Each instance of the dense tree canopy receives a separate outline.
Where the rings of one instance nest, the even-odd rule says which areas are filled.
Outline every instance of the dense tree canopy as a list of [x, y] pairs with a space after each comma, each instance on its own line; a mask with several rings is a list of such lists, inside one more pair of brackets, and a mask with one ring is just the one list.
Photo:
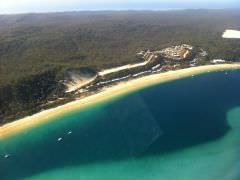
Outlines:
[[136, 12], [83, 12], [40, 14], [6, 15], [0, 15], [0, 117], [10, 109], [18, 109], [10, 112], [16, 112], [23, 108], [23, 104], [31, 104], [32, 107], [37, 101], [42, 101], [58, 89], [58, 82], [62, 74], [69, 68], [90, 67], [96, 69], [100, 69], [139, 61], [136, 57], [136, 52], [146, 48], [155, 49], [160, 49], [169, 46], [184, 43], [203, 48], [209, 52], [210, 58], [219, 58], [236, 61], [240, 59], [240, 40], [234, 40], [224, 39], [221, 37], [225, 29], [240, 29], [240, 12], [229, 10], [188, 10], [184, 11], [164, 11], [152, 12], [148, 11]]

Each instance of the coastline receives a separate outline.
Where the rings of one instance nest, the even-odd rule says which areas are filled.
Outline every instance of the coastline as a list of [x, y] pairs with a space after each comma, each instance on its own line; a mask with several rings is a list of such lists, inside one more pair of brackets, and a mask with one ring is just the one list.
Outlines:
[[4, 138], [14, 134], [22, 131], [25, 129], [33, 127], [45, 122], [50, 121], [54, 117], [59, 116], [67, 112], [86, 107], [91, 105], [111, 98], [125, 93], [156, 84], [178, 79], [190, 76], [194, 74], [199, 74], [204, 73], [210, 71], [229, 70], [234, 69], [240, 69], [240, 63], [236, 63], [234, 64], [227, 64], [211, 65], [201, 66], [183, 69], [175, 71], [171, 71], [163, 73], [155, 74], [150, 75], [131, 80], [125, 82], [121, 82], [114, 86], [105, 88], [100, 92], [96, 94], [86, 97], [82, 99], [71, 102], [54, 108], [37, 113], [37, 114], [20, 119], [8, 124], [4, 125], [0, 127], [0, 140]]

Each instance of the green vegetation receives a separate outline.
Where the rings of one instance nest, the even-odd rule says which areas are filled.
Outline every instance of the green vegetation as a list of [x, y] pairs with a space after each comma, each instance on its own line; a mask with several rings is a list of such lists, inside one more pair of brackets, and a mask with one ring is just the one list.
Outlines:
[[234, 40], [222, 39], [221, 35], [225, 29], [240, 28], [240, 12], [231, 10], [188, 10], [184, 11], [142, 12], [83, 12], [40, 14], [12, 15], [0, 16], [0, 123], [5, 123], [16, 118], [29, 114], [24, 112], [34, 108], [39, 105], [45, 103], [54, 96], [60, 96], [62, 88], [59, 83], [65, 71], [70, 68], [90, 67], [96, 70], [135, 62], [140, 60], [136, 57], [136, 53], [145, 48], [156, 49], [161, 49], [172, 45], [176, 45], [184, 43], [203, 48], [209, 52], [210, 58], [218, 58], [236, 61], [240, 59], [240, 40]]

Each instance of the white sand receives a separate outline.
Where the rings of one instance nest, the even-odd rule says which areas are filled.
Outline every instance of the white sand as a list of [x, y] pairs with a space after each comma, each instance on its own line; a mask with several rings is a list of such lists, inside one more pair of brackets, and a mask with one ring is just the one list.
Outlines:
[[130, 69], [138, 67], [141, 67], [147, 65], [152, 59], [154, 55], [151, 55], [148, 59], [148, 60], [143, 62], [134, 64], [130, 64], [114, 68], [104, 70], [98, 73], [100, 76], [103, 76], [111, 73], [118, 72], [123, 70]]
[[91, 78], [86, 78], [78, 76], [74, 77], [73, 77], [71, 82], [69, 82], [66, 84], [65, 84], [67, 87], [66, 93], [72, 92], [77, 90], [86, 85], [87, 85], [92, 82], [98, 77], [96, 76], [95, 76]]
[[234, 30], [227, 30], [223, 33], [222, 37], [225, 38], [235, 39], [240, 38], [240, 31]]

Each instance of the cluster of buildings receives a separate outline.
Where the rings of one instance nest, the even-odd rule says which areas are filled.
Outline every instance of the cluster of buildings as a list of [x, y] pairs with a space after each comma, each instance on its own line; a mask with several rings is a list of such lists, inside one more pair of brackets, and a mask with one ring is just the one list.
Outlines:
[[89, 81], [85, 84], [83, 89], [79, 89], [81, 90], [76, 93], [85, 93], [89, 91], [94, 90], [100, 86], [101, 86], [117, 82], [128, 78], [141, 76], [145, 74], [149, 74], [159, 72], [173, 71], [174, 70], [201, 65], [210, 64], [219, 64], [224, 63], [227, 61], [219, 59], [215, 59], [211, 61], [208, 58], [208, 54], [206, 50], [195, 48], [192, 45], [182, 44], [183, 45], [173, 46], [161, 50], [153, 51], [146, 49], [141, 51], [137, 53], [137, 57], [141, 58], [142, 62], [137, 63], [133, 64], [129, 64], [122, 66], [103, 70], [97, 73], [93, 80]]
[[142, 57], [145, 61], [149, 61], [153, 59], [154, 58], [158, 58], [160, 56], [164, 57], [169, 59], [178, 60], [186, 59], [193, 49], [193, 46], [192, 46], [185, 44], [181, 44], [183, 45], [174, 46], [166, 48], [162, 50], [156, 51], [144, 50], [146, 51], [141, 51], [136, 55]]
[[226, 62], [226, 60], [219, 59], [215, 59], [210, 62], [213, 64], [221, 64]]
[[193, 49], [193, 46], [192, 46], [185, 44], [181, 44], [183, 45], [174, 46], [166, 48], [160, 51], [156, 51], [156, 53], [160, 54], [166, 58], [172, 59], [175, 60], [181, 60], [186, 59]]
[[[164, 60], [164, 64], [161, 63], [161, 65], [168, 67], [167, 70], [170, 69], [175, 69], [179, 67], [179, 66], [183, 66], [184, 67], [187, 63], [189, 67], [193, 67], [198, 65], [207, 64], [219, 64], [226, 63], [226, 60], [218, 59], [209, 60], [207, 51], [203, 50], [202, 48], [198, 49], [194, 49], [194, 47], [190, 45], [184, 44], [181, 45], [173, 46], [160, 50], [156, 51], [145, 50], [138, 53], [136, 54], [139, 56], [143, 58], [146, 64], [150, 62], [151, 61], [153, 61], [159, 57], [162, 57]], [[160, 68], [157, 66], [152, 68], [154, 69], [153, 70]], [[180, 61], [182, 60], [188, 60], [186, 61]]]
[[139, 56], [143, 58], [145, 62], [149, 62], [155, 58], [159, 57], [158, 56], [158, 55], [154, 53], [156, 52], [152, 52], [148, 49], [149, 50], [141, 51], [138, 53], [137, 52], [137, 56]]

